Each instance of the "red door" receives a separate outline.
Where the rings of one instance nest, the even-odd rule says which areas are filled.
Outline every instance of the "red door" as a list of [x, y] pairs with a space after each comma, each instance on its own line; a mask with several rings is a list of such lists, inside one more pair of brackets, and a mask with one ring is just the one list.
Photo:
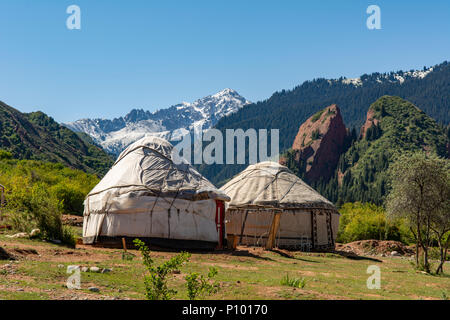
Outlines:
[[216, 200], [216, 216], [215, 220], [216, 224], [216, 228], [219, 235], [219, 240], [218, 249], [223, 249], [223, 241], [225, 234], [225, 224], [224, 226], [225, 209], [224, 202], [220, 200]]

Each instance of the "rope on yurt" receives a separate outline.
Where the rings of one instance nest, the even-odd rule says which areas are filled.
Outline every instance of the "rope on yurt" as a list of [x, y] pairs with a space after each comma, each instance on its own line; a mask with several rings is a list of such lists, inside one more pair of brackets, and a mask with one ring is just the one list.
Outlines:
[[294, 182], [288, 189], [285, 194], [281, 197], [279, 201], [281, 202], [287, 195], [291, 190], [298, 182], [299, 181], [294, 181]]
[[[158, 200], [159, 199], [162, 192], [163, 185], [162, 183], [157, 194], [149, 215], [150, 223], [150, 231], [152, 234], [152, 229], [153, 225], [152, 223], [153, 211], [155, 207]], [[167, 173], [165, 177], [164, 181], [166, 180], [168, 176], [170, 171], [168, 170], [167, 169]], [[146, 185], [144, 185], [144, 186], [148, 189]], [[153, 191], [152, 189], [151, 191]], [[163, 197], [162, 199], [164, 199]]]
[[119, 157], [113, 165], [114, 166], [118, 163], [128, 155], [133, 152], [141, 148], [144, 149], [149, 149], [149, 150], [158, 154], [168, 160], [171, 161], [171, 159], [170, 159], [162, 153], [154, 149], [149, 147], [150, 146], [143, 145], [139, 145], [141, 146], [136, 146], [136, 147], [130, 150], [125, 154], [124, 155]]
[[[184, 171], [182, 181], [177, 188], [175, 195], [170, 203], [169, 203], [170, 205], [168, 209], [168, 236], [170, 239], [170, 225], [171, 209], [174, 203], [178, 196], [180, 189], [181, 189], [189, 171], [189, 168], [188, 168]], [[173, 168], [173, 163], [171, 160], [171, 168]], [[179, 208], [175, 207], [175, 210], [176, 208], [179, 212]]]

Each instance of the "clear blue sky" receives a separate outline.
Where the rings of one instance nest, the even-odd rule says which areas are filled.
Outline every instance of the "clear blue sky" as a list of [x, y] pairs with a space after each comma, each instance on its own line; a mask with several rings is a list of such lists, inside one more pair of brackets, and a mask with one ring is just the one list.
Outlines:
[[[62, 122], [87, 117], [112, 118], [126, 114], [131, 108], [158, 109], [183, 101], [191, 101], [228, 87], [233, 88], [248, 99], [254, 101], [266, 99], [277, 90], [290, 89], [304, 81], [319, 77], [336, 78], [341, 76], [354, 77], [366, 73], [418, 68], [433, 65], [450, 59], [450, 1], [317, 0], [225, 0], [157, 0], [0, 0], [0, 99], [24, 112], [42, 110]], [[380, 6], [382, 15], [382, 30], [368, 30], [366, 26], [366, 9], [371, 3]], [[66, 29], [66, 8], [73, 3], [81, 7], [82, 30], [71, 30]]]

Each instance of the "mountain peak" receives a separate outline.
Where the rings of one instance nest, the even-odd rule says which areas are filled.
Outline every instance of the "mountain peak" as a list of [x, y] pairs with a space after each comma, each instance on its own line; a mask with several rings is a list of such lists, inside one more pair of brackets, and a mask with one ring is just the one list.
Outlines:
[[66, 124], [66, 126], [75, 131], [80, 131], [88, 134], [107, 151], [114, 154], [118, 154], [130, 144], [147, 135], [154, 135], [162, 137], [168, 140], [175, 140], [179, 138], [195, 128], [200, 127], [204, 129], [212, 128], [222, 117], [227, 116], [237, 111], [250, 102], [240, 95], [233, 89], [227, 88], [217, 93], [197, 100], [191, 103], [187, 102], [183, 102], [172, 106], [170, 108], [162, 109], [152, 112], [141, 109], [132, 109], [126, 116], [111, 120], [105, 120], [101, 119], [97, 120], [85, 119]]
[[233, 95], [238, 94], [236, 91], [230, 88], [226, 88], [217, 93], [218, 94], [231, 94]]
[[211, 97], [218, 98], [226, 96], [238, 98], [244, 98], [235, 90], [230, 88], [226, 88], [220, 91], [215, 94], [211, 95]]

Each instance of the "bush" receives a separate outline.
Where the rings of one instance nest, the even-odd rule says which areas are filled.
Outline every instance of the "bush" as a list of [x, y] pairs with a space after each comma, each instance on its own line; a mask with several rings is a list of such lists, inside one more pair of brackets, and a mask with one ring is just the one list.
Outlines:
[[206, 277], [197, 273], [192, 273], [185, 277], [187, 290], [188, 292], [188, 296], [190, 300], [194, 300], [197, 298], [216, 293], [218, 290], [218, 284], [216, 283], [211, 284], [209, 281], [218, 273], [217, 269], [212, 267], [209, 270], [208, 276]]
[[66, 213], [82, 215], [83, 211], [83, 204], [86, 194], [80, 189], [73, 186], [63, 184], [59, 184], [54, 187], [52, 191], [55, 195], [62, 203], [62, 211]]
[[[96, 176], [87, 174], [79, 170], [75, 170], [65, 167], [61, 164], [27, 160], [14, 160], [2, 155], [4, 151], [0, 150], [0, 183], [5, 186], [6, 192], [5, 196], [8, 206], [7, 210], [18, 207], [24, 207], [29, 208], [28, 197], [22, 195], [22, 193], [26, 193], [36, 185], [45, 190], [51, 198], [57, 199], [60, 203], [60, 211], [64, 214], [76, 214], [81, 215], [83, 211], [83, 203], [86, 196], [99, 181]], [[13, 207], [9, 206], [10, 202], [15, 202]], [[17, 202], [24, 201], [21, 205]]]
[[8, 159], [12, 159], [12, 153], [8, 151], [0, 149], [0, 160]]
[[13, 189], [11, 195], [8, 199], [7, 214], [8, 220], [15, 230], [29, 233], [32, 229], [37, 228], [41, 231], [40, 238], [51, 240], [56, 239], [60, 240], [64, 243], [73, 246], [75, 245], [75, 238], [71, 229], [63, 227], [61, 217], [61, 202], [53, 195], [48, 192], [43, 185], [37, 183], [31, 187], [16, 185], [17, 189]]
[[143, 262], [148, 272], [144, 277], [144, 281], [146, 293], [145, 293], [147, 300], [170, 300], [178, 291], [169, 288], [167, 283], [169, 274], [183, 265], [190, 257], [190, 253], [183, 252], [167, 261], [159, 266], [155, 266], [153, 260], [150, 256], [150, 249], [140, 240], [135, 238], [134, 243], [141, 253], [143, 257]]
[[346, 243], [359, 240], [391, 240], [400, 241], [406, 243], [410, 243], [412, 239], [412, 236], [407, 226], [401, 218], [394, 221], [388, 221], [386, 218], [386, 214], [383, 208], [372, 204], [363, 204], [358, 202], [356, 203], [347, 203], [342, 206], [339, 211], [341, 215], [337, 240], [339, 242]]

